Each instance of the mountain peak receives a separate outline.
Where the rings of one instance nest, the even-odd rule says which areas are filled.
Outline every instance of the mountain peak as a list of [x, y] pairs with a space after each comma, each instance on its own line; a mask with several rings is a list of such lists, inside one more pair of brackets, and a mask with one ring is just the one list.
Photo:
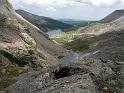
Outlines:
[[106, 23], [114, 21], [124, 15], [124, 10], [123, 9], [121, 10], [117, 10], [113, 12], [107, 16], [105, 17], [101, 20], [99, 21], [102, 23]]
[[114, 10], [116, 11], [120, 11], [120, 12], [124, 11], [124, 9], [119, 9], [121, 10]]

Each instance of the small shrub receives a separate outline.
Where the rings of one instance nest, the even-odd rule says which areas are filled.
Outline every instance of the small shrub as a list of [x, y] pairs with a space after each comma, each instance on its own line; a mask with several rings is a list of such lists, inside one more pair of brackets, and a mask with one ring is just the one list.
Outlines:
[[16, 67], [10, 67], [6, 69], [6, 73], [10, 76], [15, 76], [19, 75], [19, 69]]
[[29, 51], [28, 49], [28, 53], [31, 55], [35, 54], [34, 53], [34, 51], [30, 49]]
[[19, 58], [15, 58], [15, 63], [19, 65], [20, 66], [28, 65], [29, 64], [25, 58], [23, 57], [17, 57]]
[[9, 53], [3, 50], [0, 50], [0, 54], [1, 54], [5, 57], [10, 61], [13, 63], [15, 63], [19, 65], [19, 66], [23, 66], [28, 64], [28, 63], [25, 59], [24, 57], [16, 57]]

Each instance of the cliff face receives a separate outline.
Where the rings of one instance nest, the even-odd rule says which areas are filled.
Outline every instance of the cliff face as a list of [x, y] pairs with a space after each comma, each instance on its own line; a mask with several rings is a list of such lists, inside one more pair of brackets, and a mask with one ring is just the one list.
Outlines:
[[[42, 54], [45, 58], [46, 62], [52, 64], [56, 63], [56, 57], [59, 56], [66, 54], [67, 51], [63, 48], [55, 44], [49, 39], [47, 35], [35, 26], [30, 23], [24, 19], [19, 15], [16, 13], [12, 6], [8, 1], [9, 0], [0, 0], [0, 50], [3, 50], [9, 52], [9, 53], [15, 55], [13, 56], [21, 55], [25, 54], [25, 55], [29, 54], [28, 52], [32, 51], [37, 54]], [[40, 55], [37, 57], [39, 58]]]

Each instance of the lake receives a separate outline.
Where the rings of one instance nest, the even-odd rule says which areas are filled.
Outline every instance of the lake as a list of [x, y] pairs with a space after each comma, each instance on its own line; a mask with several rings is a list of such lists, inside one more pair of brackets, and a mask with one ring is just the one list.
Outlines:
[[61, 29], [56, 29], [58, 30], [51, 30], [46, 33], [50, 36], [48, 37], [51, 37], [56, 36], [60, 34], [62, 31]]
[[72, 53], [74, 54], [70, 54], [64, 57], [59, 60], [59, 64], [64, 64], [71, 63], [79, 61], [79, 55], [76, 53]]

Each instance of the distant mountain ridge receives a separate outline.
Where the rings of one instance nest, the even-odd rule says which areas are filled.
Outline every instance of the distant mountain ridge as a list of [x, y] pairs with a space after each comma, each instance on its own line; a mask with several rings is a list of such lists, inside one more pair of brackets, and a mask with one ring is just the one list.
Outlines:
[[86, 20], [81, 20], [69, 19], [58, 19], [64, 23], [72, 25], [80, 26], [84, 26], [88, 25], [88, 24], [93, 22], [94, 21]]
[[49, 30], [63, 29], [61, 30], [66, 29], [73, 27], [72, 26], [72, 25], [64, 23], [60, 21], [50, 18], [42, 16], [39, 16], [28, 12], [20, 9], [15, 11], [17, 12], [17, 13], [30, 22], [42, 30], [46, 32]]
[[117, 10], [113, 12], [98, 22], [102, 23], [106, 23], [114, 21], [124, 15], [124, 10]]

